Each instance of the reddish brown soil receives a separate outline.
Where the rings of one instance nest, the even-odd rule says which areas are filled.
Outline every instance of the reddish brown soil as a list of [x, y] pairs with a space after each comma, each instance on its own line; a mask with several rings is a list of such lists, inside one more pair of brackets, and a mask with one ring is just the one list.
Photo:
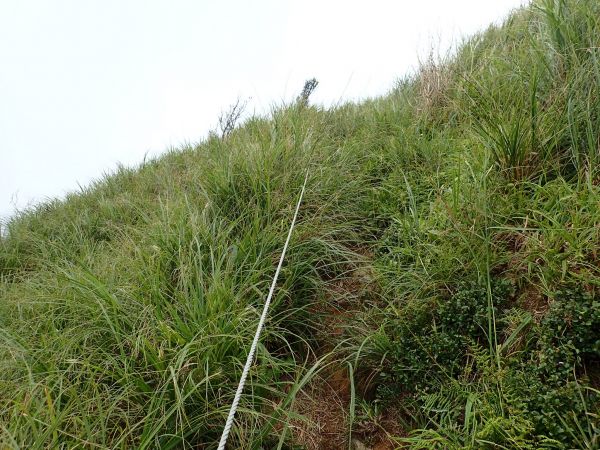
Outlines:
[[[294, 403], [294, 411], [304, 419], [296, 419], [291, 426], [295, 444], [310, 450], [347, 450], [349, 446], [349, 409], [351, 394], [351, 385], [347, 367], [338, 367], [323, 371], [319, 376], [314, 377], [298, 395]], [[372, 293], [374, 288], [371, 284], [372, 277], [369, 269], [359, 269], [354, 271], [347, 277], [331, 281], [328, 288], [329, 300], [315, 307], [312, 312], [321, 318], [321, 326], [317, 336], [319, 343], [319, 356], [326, 354], [332, 350], [338, 342], [346, 336], [349, 328], [361, 313], [368, 303], [367, 299]], [[377, 419], [377, 424], [366, 421], [353, 423], [353, 449], [390, 450], [395, 447], [389, 437], [403, 434], [393, 411], [387, 411]], [[354, 379], [357, 386], [357, 398], [368, 383], [368, 376], [363, 379]]]

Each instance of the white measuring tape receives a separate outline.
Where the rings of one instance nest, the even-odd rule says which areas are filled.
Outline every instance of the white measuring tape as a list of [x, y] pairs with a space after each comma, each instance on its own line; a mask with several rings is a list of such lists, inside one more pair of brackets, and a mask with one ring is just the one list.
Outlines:
[[262, 329], [263, 328], [279, 274], [295, 224], [306, 186], [308, 177], [308, 171], [307, 171], [289, 231], [279, 261], [260, 319], [254, 337], [241, 377], [239, 384], [227, 418], [219, 444], [218, 450], [224, 450], [239, 402], [244, 388], [245, 382], [252, 364]]

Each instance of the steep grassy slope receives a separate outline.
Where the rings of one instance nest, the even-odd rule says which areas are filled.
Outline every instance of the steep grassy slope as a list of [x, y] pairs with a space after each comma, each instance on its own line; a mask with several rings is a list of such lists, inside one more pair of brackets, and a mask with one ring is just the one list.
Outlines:
[[[48, 202], [13, 219], [0, 243], [0, 439], [2, 448], [215, 448], [231, 401], [306, 170], [309, 174], [307, 190], [266, 329], [230, 441], [232, 448], [286, 448], [315, 445], [301, 438], [310, 425], [299, 416], [298, 398], [317, 380], [342, 372], [350, 388], [341, 396], [348, 413], [341, 425], [342, 446], [353, 436], [366, 444], [418, 448], [460, 449], [505, 448], [599, 448], [600, 321], [600, 4], [594, 1], [545, 0], [512, 15], [504, 25], [470, 39], [450, 61], [431, 61], [383, 98], [324, 110], [300, 103], [275, 110], [270, 119], [253, 118], [224, 139], [214, 136], [197, 146], [181, 149], [132, 169], [123, 169], [63, 201]], [[315, 408], [329, 408], [327, 399], [313, 398]]]

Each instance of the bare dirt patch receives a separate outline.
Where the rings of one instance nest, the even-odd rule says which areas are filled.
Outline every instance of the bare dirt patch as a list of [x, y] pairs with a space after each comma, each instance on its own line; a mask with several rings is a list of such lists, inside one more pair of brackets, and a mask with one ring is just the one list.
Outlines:
[[[385, 411], [377, 419], [377, 423], [363, 420], [353, 422], [352, 442], [349, 442], [350, 434], [349, 412], [351, 397], [351, 383], [347, 367], [342, 364], [332, 366], [313, 378], [298, 395], [294, 403], [294, 412], [301, 417], [292, 422], [291, 427], [295, 444], [308, 450], [348, 450], [350, 444], [350, 448], [361, 450], [390, 450], [396, 448], [389, 436], [403, 434], [394, 411]], [[352, 271], [347, 276], [329, 281], [327, 300], [314, 307], [311, 312], [320, 318], [321, 325], [316, 336], [318, 343], [317, 357], [331, 352], [340, 341], [348, 336], [359, 317], [373, 300], [373, 293], [377, 290], [373, 283], [373, 274], [367, 264]], [[357, 376], [355, 380], [357, 399], [364, 393], [364, 386], [369, 384]], [[369, 255], [364, 254], [367, 260]]]

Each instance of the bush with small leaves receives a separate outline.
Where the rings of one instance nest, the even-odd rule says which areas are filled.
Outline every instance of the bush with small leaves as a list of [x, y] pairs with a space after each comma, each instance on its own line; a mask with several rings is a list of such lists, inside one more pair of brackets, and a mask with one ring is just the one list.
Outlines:
[[540, 358], [540, 367], [551, 373], [556, 366], [562, 366], [570, 372], [575, 368], [593, 360], [600, 361], [600, 301], [593, 293], [576, 288], [568, 287], [556, 292], [554, 301], [548, 313], [541, 324], [540, 343], [541, 347]]
[[473, 283], [462, 283], [457, 292], [447, 300], [440, 303], [437, 313], [441, 327], [446, 333], [461, 336], [465, 336], [475, 340], [483, 339], [488, 332], [488, 322], [499, 315], [499, 310], [507, 305], [508, 300], [512, 293], [512, 286], [505, 280], [492, 281], [489, 294], [487, 287]]
[[[521, 361], [519, 373], [522, 396], [526, 402], [528, 413], [535, 424], [537, 432], [562, 442], [576, 444], [575, 438], [578, 434], [578, 424], [589, 422], [598, 419], [588, 413], [592, 407], [597, 410], [600, 406], [600, 397], [597, 391], [585, 388], [587, 382], [585, 374], [582, 370], [588, 365], [600, 361], [600, 303], [593, 294], [578, 287], [569, 286], [555, 292], [552, 305], [540, 324], [537, 333], [538, 350], [529, 361]], [[570, 418], [569, 422], [563, 418]]]
[[379, 393], [380, 399], [391, 399], [403, 392], [413, 392], [427, 385], [432, 379], [449, 376], [453, 377], [460, 374], [468, 350], [472, 343], [483, 339], [487, 332], [487, 323], [489, 316], [489, 308], [493, 307], [497, 314], [500, 307], [506, 305], [511, 293], [511, 285], [503, 280], [491, 282], [491, 301], [486, 287], [474, 282], [466, 282], [461, 284], [454, 295], [445, 300], [439, 301], [438, 307], [432, 309], [430, 304], [416, 302], [404, 308], [402, 316], [387, 327], [388, 339], [385, 351], [388, 365], [385, 371], [380, 375], [382, 384]]

